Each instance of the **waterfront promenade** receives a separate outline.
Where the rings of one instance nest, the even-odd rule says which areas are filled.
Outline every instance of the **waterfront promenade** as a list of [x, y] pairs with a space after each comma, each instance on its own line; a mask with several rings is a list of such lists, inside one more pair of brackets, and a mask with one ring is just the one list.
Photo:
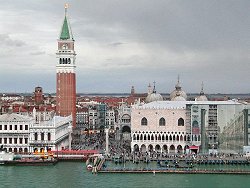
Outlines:
[[[250, 163], [249, 159], [242, 154], [236, 153], [232, 154], [228, 153], [210, 154], [181, 154], [167, 153], [156, 151], [147, 152], [143, 152], [139, 151], [131, 152], [130, 148], [130, 144], [128, 141], [120, 140], [115, 140], [114, 134], [109, 134], [109, 152], [105, 156], [106, 161], [102, 167], [97, 173], [106, 174], [153, 174], [220, 174], [231, 175], [229, 174], [246, 175], [250, 175]], [[98, 149], [99, 152], [105, 154], [105, 138], [103, 134], [95, 134], [93, 135], [85, 135], [81, 146], [77, 146], [77, 148], [84, 149]]]

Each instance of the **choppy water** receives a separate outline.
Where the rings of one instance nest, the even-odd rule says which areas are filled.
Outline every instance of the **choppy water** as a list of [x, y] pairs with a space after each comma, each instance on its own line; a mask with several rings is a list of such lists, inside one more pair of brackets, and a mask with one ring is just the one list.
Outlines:
[[115, 187], [177, 187], [204, 188], [209, 187], [214, 188], [218, 187], [231, 188], [250, 187], [250, 175], [222, 175], [188, 174], [156, 174], [155, 176], [152, 174], [100, 174], [94, 175], [91, 173], [86, 171], [84, 163], [78, 162], [61, 162], [54, 166], [46, 166], [42, 167], [34, 166], [25, 166], [21, 167], [17, 166], [0, 166], [0, 187], [23, 187], [27, 188], [31, 187], [38, 188], [60, 187], [64, 188], [79, 187], [108, 187], [106, 188]]

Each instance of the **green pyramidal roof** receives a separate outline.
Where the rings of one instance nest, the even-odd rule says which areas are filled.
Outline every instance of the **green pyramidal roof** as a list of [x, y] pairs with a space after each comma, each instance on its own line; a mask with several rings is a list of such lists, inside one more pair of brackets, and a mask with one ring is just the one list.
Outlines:
[[67, 19], [66, 15], [65, 17], [62, 28], [60, 36], [60, 39], [64, 40], [69, 39], [70, 39], [70, 31]]

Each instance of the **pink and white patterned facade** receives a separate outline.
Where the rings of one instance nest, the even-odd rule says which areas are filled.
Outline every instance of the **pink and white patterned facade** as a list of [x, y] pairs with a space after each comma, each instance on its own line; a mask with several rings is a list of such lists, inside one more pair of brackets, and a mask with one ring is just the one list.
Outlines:
[[185, 122], [186, 118], [186, 103], [181, 101], [156, 101], [147, 104], [139, 105], [135, 105], [132, 107], [131, 120], [131, 137], [132, 135], [131, 150], [134, 151], [143, 151], [141, 152], [150, 151], [155, 151], [167, 153], [183, 153], [188, 146], [188, 143], [190, 139], [190, 126]]

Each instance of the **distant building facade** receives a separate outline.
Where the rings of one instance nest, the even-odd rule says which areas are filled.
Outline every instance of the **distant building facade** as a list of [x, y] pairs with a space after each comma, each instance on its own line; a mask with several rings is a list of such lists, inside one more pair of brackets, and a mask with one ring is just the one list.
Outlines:
[[115, 127], [116, 133], [116, 137], [118, 140], [123, 139], [127, 140], [131, 140], [131, 106], [123, 102], [119, 107], [117, 110], [118, 114], [117, 123], [116, 121]]

